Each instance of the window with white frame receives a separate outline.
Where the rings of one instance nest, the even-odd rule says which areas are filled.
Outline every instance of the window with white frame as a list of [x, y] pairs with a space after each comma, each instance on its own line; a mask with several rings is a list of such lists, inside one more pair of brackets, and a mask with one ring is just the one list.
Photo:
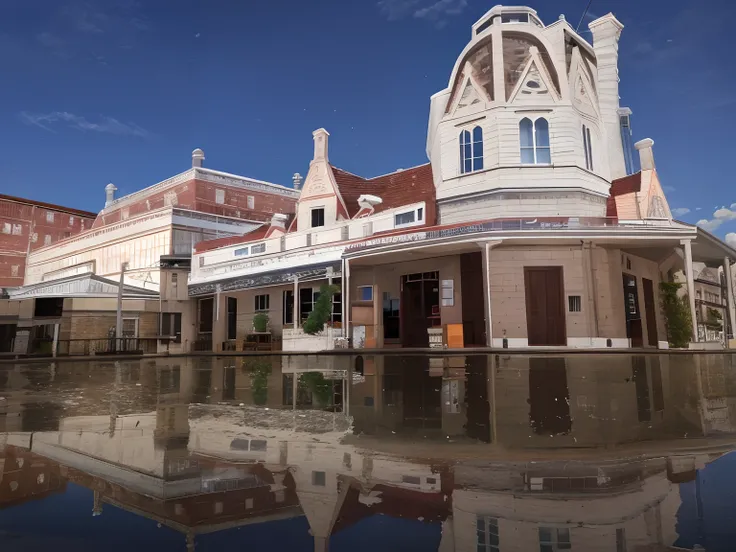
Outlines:
[[482, 516], [476, 516], [477, 552], [500, 552], [498, 519], [494, 517]]
[[47, 246], [51, 244], [52, 237], [50, 236], [52, 235], [45, 235], [44, 240], [44, 245]]
[[266, 244], [264, 243], [260, 243], [262, 244], [257, 244], [252, 246], [251, 249], [251, 254], [259, 254], [264, 253], [266, 249]]
[[215, 200], [217, 204], [224, 204], [225, 202], [225, 191], [221, 189], [217, 189], [216, 192]]
[[69, 219], [69, 224], [71, 227], [74, 223], [74, 216], [70, 216]]
[[2, 233], [7, 234], [11, 234], [12, 228], [11, 224], [9, 223], [3, 223], [2, 229]]
[[561, 528], [539, 527], [539, 538], [540, 552], [556, 552], [564, 550], [571, 550], [570, 530], [566, 528]]
[[249, 253], [249, 247], [245, 247], [237, 249], [234, 252], [234, 256], [241, 256], [248, 255]]
[[11, 277], [18, 277], [19, 275], [19, 270], [20, 266], [18, 265], [12, 265], [11, 268]]
[[414, 210], [403, 213], [399, 213], [395, 215], [395, 226], [400, 226], [402, 225], [414, 223], [416, 219], [416, 215]]
[[358, 286], [357, 290], [358, 294], [357, 296], [359, 301], [373, 301], [373, 286]]
[[12, 230], [12, 234], [15, 235], [22, 235], [22, 225], [20, 224], [13, 224]]
[[592, 144], [590, 128], [589, 129], [586, 125], [582, 125], [582, 133], [584, 152], [586, 169], [590, 170], [590, 171], [594, 170], [592, 148]]
[[266, 294], [262, 295], [255, 295], [255, 311], [260, 312], [269, 311], [270, 295]]
[[471, 130], [462, 130], [459, 138], [460, 142], [460, 173], [465, 174], [483, 169], [483, 134], [481, 126], [476, 126]]
[[522, 119], [519, 124], [520, 141], [521, 164], [551, 164], [551, 153], [548, 122], [545, 118], [541, 117], [533, 121], [529, 118]]
[[247, 208], [250, 209], [254, 209], [255, 207], [254, 202], [255, 204], [255, 200], [254, 196], [247, 196]]
[[49, 223], [53, 223], [54, 221], [54, 212], [50, 211], [47, 211], [46, 214], [46, 221]]
[[397, 227], [401, 226], [408, 225], [415, 223], [423, 222], [424, 214], [424, 208], [420, 207], [421, 208], [413, 209], [413, 210], [395, 214], [394, 219], [394, 226]]
[[138, 335], [138, 318], [123, 318], [122, 332], [122, 336], [128, 338], [136, 338]]

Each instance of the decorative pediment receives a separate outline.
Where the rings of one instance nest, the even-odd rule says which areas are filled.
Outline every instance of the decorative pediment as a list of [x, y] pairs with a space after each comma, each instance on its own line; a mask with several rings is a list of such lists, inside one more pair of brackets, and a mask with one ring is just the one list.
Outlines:
[[531, 56], [526, 64], [516, 85], [510, 96], [509, 103], [531, 103], [535, 104], [554, 103], [559, 101], [560, 97], [553, 85], [552, 81], [539, 57], [538, 53], [533, 47], [531, 51]]

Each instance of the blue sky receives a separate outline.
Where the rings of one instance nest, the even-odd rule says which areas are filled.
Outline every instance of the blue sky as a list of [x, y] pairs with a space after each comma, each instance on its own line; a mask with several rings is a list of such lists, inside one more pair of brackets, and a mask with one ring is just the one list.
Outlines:
[[[318, 2], [203, 0], [2, 0], [0, 7], [0, 128], [2, 192], [98, 211], [104, 202], [104, 185], [113, 181], [122, 193], [130, 193], [189, 168], [191, 149], [203, 147], [210, 167], [288, 185], [293, 172], [306, 173], [312, 149], [311, 131], [324, 126], [332, 135], [330, 157], [334, 164], [367, 177], [426, 162], [424, 145], [430, 95], [446, 86], [454, 61], [470, 37], [470, 25], [496, 2], [475, 0], [322, 0]], [[612, 11], [625, 25], [620, 51], [622, 104], [632, 107], [635, 139], [654, 138], [656, 162], [671, 205], [681, 219], [693, 223], [703, 219], [706, 228], [736, 241], [736, 193], [730, 163], [734, 156], [736, 71], [730, 54], [736, 44], [728, 19], [736, 15], [736, 4], [730, 0], [593, 0], [589, 13], [594, 17]], [[530, 1], [547, 24], [563, 13], [576, 25], [588, 0]]]

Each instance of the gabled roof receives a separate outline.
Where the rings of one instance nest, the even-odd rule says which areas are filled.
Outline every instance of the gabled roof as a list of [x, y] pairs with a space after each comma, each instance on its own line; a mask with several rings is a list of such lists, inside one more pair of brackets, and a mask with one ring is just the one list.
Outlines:
[[427, 163], [423, 165], [368, 179], [356, 175], [331, 165], [339, 191], [347, 207], [350, 218], [354, 218], [360, 210], [358, 199], [361, 195], [368, 194], [380, 197], [383, 202], [375, 206], [374, 212], [379, 212], [422, 201], [426, 201], [427, 207], [426, 220], [428, 224], [434, 224], [436, 196], [432, 173], [431, 164]]
[[641, 191], [642, 175], [641, 171], [637, 173], [624, 177], [612, 181], [606, 205], [606, 217], [618, 217], [618, 211], [615, 198], [619, 196], [635, 193]]

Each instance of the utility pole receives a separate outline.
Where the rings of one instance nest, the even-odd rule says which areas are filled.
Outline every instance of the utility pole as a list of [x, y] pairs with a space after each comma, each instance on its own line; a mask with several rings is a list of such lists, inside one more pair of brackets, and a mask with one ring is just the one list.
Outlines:
[[119, 286], [118, 290], [117, 303], [116, 333], [116, 344], [119, 345], [120, 341], [119, 340], [123, 337], [122, 332], [123, 331], [122, 324], [122, 307], [123, 295], [124, 279], [124, 275], [128, 267], [128, 263], [124, 261], [121, 265], [121, 270]]

